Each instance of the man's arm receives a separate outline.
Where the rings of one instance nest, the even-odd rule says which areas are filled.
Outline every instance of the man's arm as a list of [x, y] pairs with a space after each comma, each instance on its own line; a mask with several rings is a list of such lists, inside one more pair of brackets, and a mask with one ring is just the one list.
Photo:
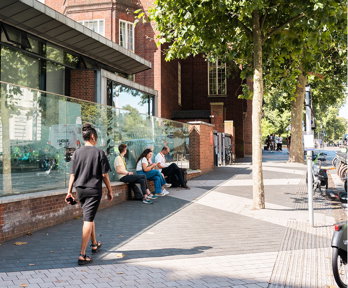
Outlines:
[[65, 202], [67, 202], [68, 203], [66, 199], [72, 197], [74, 199], [75, 199], [72, 194], [72, 190], [74, 181], [75, 180], [75, 176], [74, 174], [70, 174], [69, 184], [68, 186], [68, 190], [67, 194], [65, 198]]
[[126, 171], [122, 165], [118, 165], [120, 166], [116, 166], [115, 169], [118, 174], [124, 175], [128, 175], [129, 172], [127, 170]]
[[157, 163], [157, 167], [160, 169], [166, 168], [167, 166], [164, 161], [162, 155], [161, 157], [160, 153], [158, 153], [155, 158], [155, 162]]
[[107, 194], [107, 198], [110, 202], [113, 199], [112, 190], [110, 181], [108, 173], [102, 175], [103, 177], [103, 182], [104, 182], [106, 186], [108, 191]]

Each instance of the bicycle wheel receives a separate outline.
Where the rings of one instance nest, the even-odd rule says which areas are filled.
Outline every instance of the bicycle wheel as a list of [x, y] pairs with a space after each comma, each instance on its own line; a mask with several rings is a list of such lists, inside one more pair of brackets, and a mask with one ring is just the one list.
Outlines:
[[335, 280], [337, 284], [340, 288], [347, 288], [347, 263], [344, 263], [344, 262], [340, 254], [340, 250], [338, 248], [334, 247], [333, 246], [332, 261], [332, 267]]

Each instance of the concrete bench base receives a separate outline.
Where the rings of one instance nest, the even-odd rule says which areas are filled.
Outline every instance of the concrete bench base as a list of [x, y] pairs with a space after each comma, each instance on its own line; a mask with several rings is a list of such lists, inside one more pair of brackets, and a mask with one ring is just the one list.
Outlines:
[[[0, 197], [0, 243], [17, 237], [31, 233], [40, 229], [52, 226], [80, 216], [82, 215], [79, 205], [67, 205], [64, 201], [67, 189], [59, 189], [55, 190], [8, 196]], [[111, 182], [114, 195], [113, 201], [107, 201], [105, 188], [103, 188], [103, 197], [100, 205], [100, 209], [112, 206], [126, 201], [128, 197], [128, 185], [121, 182]], [[188, 171], [188, 180], [201, 175], [201, 170]], [[153, 183], [150, 183], [150, 190], [153, 191]]]

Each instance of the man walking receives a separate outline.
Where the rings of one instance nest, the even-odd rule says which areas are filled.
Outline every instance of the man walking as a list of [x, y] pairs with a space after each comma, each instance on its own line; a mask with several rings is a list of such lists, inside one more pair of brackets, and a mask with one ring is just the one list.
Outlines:
[[73, 186], [76, 187], [78, 199], [81, 205], [83, 214], [83, 221], [82, 236], [80, 254], [78, 258], [78, 265], [84, 265], [92, 262], [92, 258], [86, 255], [86, 250], [89, 240], [91, 240], [91, 252], [94, 253], [98, 252], [102, 244], [103, 243], [97, 241], [96, 237], [95, 224], [94, 220], [102, 197], [102, 182], [104, 182], [107, 189], [107, 198], [110, 202], [113, 198], [112, 191], [108, 173], [110, 170], [110, 165], [104, 152], [100, 149], [95, 147], [96, 146], [98, 137], [96, 129], [91, 126], [91, 124], [87, 123], [83, 125], [82, 131], [82, 135], [85, 142], [85, 145], [74, 152], [71, 162], [72, 162], [68, 191], [65, 200], [67, 203], [72, 204], [76, 203], [72, 193]]

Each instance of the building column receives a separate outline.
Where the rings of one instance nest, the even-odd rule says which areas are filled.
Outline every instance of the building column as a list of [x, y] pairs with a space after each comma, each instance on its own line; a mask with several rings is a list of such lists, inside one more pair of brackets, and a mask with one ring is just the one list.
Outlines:
[[231, 140], [232, 152], [235, 158], [236, 153], [235, 152], [235, 131], [234, 122], [231, 120], [227, 120], [225, 121], [224, 122], [224, 129], [225, 133], [230, 134], [231, 136]]
[[212, 124], [216, 125], [215, 126], [215, 130], [218, 132], [224, 133], [224, 103], [222, 102], [211, 102], [210, 105], [211, 115], [213, 116], [212, 119]]
[[96, 71], [94, 70], [72, 70], [71, 73], [71, 88], [70, 95], [71, 97], [92, 102], [96, 102]]
[[204, 173], [208, 172], [214, 169], [214, 138], [213, 133], [214, 125], [204, 122], [196, 121], [187, 123], [190, 124], [189, 130], [190, 132], [189, 136], [189, 140], [190, 162], [189, 160], [190, 169], [196, 170], [200, 170]]

